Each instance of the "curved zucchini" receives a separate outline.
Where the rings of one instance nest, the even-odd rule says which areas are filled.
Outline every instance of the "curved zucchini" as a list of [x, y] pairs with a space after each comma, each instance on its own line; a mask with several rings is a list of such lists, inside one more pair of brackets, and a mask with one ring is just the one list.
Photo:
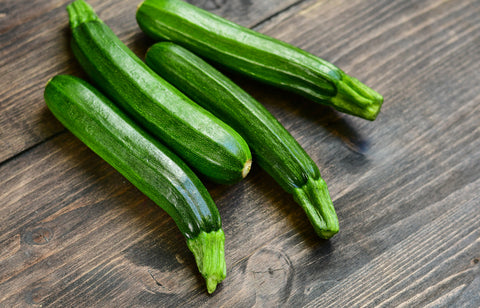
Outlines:
[[233, 129], [193, 102], [179, 91], [156, 74], [130, 50], [119, 39], [98, 17], [90, 6], [82, 0], [77, 0], [67, 6], [72, 34], [72, 46], [74, 54], [81, 65], [100, 90], [108, 96], [139, 123], [168, 146], [192, 167], [213, 181], [221, 183], [233, 183], [239, 181], [249, 173], [251, 162], [251, 154], [247, 144]]
[[44, 94], [45, 100], [49, 108], [58, 120], [77, 137], [97, 154], [111, 165], [148, 197], [168, 213], [173, 219], [187, 240], [187, 244], [194, 255], [199, 269], [207, 282], [208, 292], [213, 293], [217, 284], [225, 278], [226, 272], [224, 253], [224, 235], [218, 210], [207, 190], [189, 167], [178, 157], [139, 127], [110, 101], [88, 83], [76, 77], [65, 75], [57, 75], [47, 83]]
[[256, 162], [274, 178], [288, 193], [293, 194], [294, 198], [303, 208], [318, 235], [323, 238], [329, 238], [338, 232], [339, 227], [336, 213], [325, 182], [321, 177], [318, 167], [304, 150], [285, 128], [258, 102], [233, 82], [199, 57], [182, 47], [170, 42], [162, 42], [154, 45], [148, 50], [146, 57], [146, 63], [156, 72], [205, 108], [230, 125], [245, 138], [251, 149]]
[[145, 0], [138, 8], [136, 16], [140, 28], [153, 39], [173, 41], [202, 57], [218, 64], [266, 83], [289, 90], [304, 96], [314, 101], [331, 106], [340, 111], [370, 120], [374, 120], [379, 112], [383, 101], [382, 96], [356, 79], [349, 76], [332, 64], [296, 47], [241, 26], [183, 1], [175, 0]]

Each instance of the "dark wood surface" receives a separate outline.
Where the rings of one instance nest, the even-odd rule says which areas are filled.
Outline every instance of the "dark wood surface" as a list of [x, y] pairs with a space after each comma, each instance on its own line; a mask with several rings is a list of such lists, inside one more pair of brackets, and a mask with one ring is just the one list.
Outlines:
[[[374, 123], [344, 115], [304, 99], [234, 76], [236, 81], [265, 105], [285, 126], [314, 159], [327, 182], [340, 220], [341, 231], [329, 241], [317, 239], [301, 208], [257, 165], [243, 182], [228, 187], [205, 182], [219, 208], [226, 236], [227, 277], [212, 296], [207, 295], [193, 258], [172, 219], [61, 126], [46, 108], [43, 98], [43, 86], [54, 74], [65, 73], [85, 77], [69, 50], [66, 0], [5, 0], [0, 5], [0, 307], [166, 307], [171, 306], [246, 307], [299, 306], [328, 307], [478, 307], [480, 303], [480, 1], [393, 1], [195, 0], [189, 1], [227, 18], [300, 47], [330, 61], [384, 95], [386, 101], [378, 118]], [[140, 58], [152, 42], [137, 28], [134, 14], [139, 1], [91, 1], [98, 14]]]

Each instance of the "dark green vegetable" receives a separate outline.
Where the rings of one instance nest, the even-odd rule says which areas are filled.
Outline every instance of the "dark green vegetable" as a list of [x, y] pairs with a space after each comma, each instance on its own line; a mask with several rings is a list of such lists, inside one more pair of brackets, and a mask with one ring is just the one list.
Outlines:
[[161, 140], [195, 169], [209, 178], [220, 183], [232, 183], [240, 180], [249, 172], [251, 163], [251, 153], [245, 141], [233, 129], [193, 102], [179, 91], [156, 74], [130, 50], [118, 38], [98, 17], [90, 6], [82, 0], [78, 0], [67, 6], [73, 39], [72, 44], [74, 55], [99, 89], [108, 96], [138, 122]]
[[225, 278], [226, 272], [224, 253], [224, 236], [218, 211], [209, 193], [191, 169], [178, 157], [139, 127], [110, 101], [91, 85], [75, 76], [59, 75], [50, 80], [46, 86], [44, 96], [48, 107], [61, 123], [90, 148], [122, 174], [134, 185], [171, 216], [186, 239], [188, 246], [194, 255], [199, 269], [206, 280], [208, 292], [213, 293], [217, 284]]
[[339, 227], [337, 218], [325, 181], [321, 178], [319, 169], [309, 156], [290, 134], [262, 105], [229, 79], [203, 60], [181, 46], [168, 42], [162, 42], [152, 46], [147, 53], [146, 62], [152, 69], [183, 92], [205, 108], [230, 125], [244, 137], [252, 150], [255, 161], [273, 177], [288, 193], [293, 194], [294, 198], [303, 208], [318, 235], [323, 238], [329, 238], [338, 232]]
[[139, 26], [145, 33], [154, 39], [171, 41], [181, 45], [205, 59], [208, 59], [218, 64], [266, 83], [292, 91], [320, 103], [329, 105], [340, 111], [370, 120], [374, 120], [379, 112], [383, 101], [382, 96], [356, 79], [349, 76], [332, 64], [313, 55], [291, 45], [241, 26], [185, 2], [177, 0], [145, 0], [138, 8], [136, 16]]

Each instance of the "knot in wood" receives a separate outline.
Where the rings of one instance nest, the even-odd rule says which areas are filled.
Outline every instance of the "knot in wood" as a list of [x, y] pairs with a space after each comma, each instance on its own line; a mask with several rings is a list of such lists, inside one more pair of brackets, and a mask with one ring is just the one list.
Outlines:
[[290, 258], [282, 251], [265, 248], [255, 253], [248, 259], [247, 270], [251, 284], [255, 291], [257, 300], [257, 304], [260, 302], [281, 304], [286, 302], [290, 295], [292, 287], [294, 269], [293, 268]]
[[53, 232], [51, 229], [43, 227], [39, 227], [32, 230], [28, 230], [24, 233], [23, 238], [24, 242], [30, 245], [44, 245], [50, 242], [53, 237]]

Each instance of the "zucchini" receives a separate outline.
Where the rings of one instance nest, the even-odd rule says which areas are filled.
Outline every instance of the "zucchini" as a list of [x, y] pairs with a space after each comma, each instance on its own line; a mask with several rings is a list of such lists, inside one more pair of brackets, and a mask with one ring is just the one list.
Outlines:
[[199, 269], [206, 280], [208, 292], [212, 294], [217, 284], [225, 278], [226, 272], [224, 253], [224, 235], [218, 210], [207, 190], [191, 169], [177, 156], [138, 126], [115, 105], [95, 88], [81, 79], [67, 75], [57, 75], [48, 82], [45, 89], [44, 97], [48, 107], [58, 120], [77, 137], [103, 159], [111, 165], [141, 191], [170, 215], [187, 241], [187, 245], [194, 255]]
[[149, 49], [146, 55], [146, 63], [157, 73], [205, 108], [230, 125], [243, 136], [251, 148], [255, 161], [275, 179], [286, 192], [293, 194], [294, 198], [302, 207], [318, 235], [323, 238], [329, 238], [339, 231], [339, 226], [337, 216], [325, 182], [321, 177], [319, 169], [310, 157], [292, 136], [267, 109], [233, 82], [198, 56], [180, 46], [170, 42], [162, 42], [154, 45]]
[[77, 0], [67, 6], [72, 36], [72, 47], [75, 56], [97, 87], [151, 133], [163, 142], [192, 167], [213, 181], [224, 184], [237, 182], [249, 173], [251, 162], [251, 154], [248, 146], [241, 136], [230, 127], [192, 101], [156, 74], [128, 48], [120, 40], [109, 27], [102, 22], [91, 7], [82, 0]]
[[231, 22], [216, 15], [185, 2], [177, 0], [146, 0], [137, 8], [136, 19], [141, 29], [149, 36], [156, 40], [165, 40], [174, 42], [186, 48], [200, 56], [228, 69], [247, 75], [259, 81], [291, 91], [323, 104], [329, 105], [342, 112], [370, 120], [374, 120], [377, 116], [383, 102], [382, 96], [356, 79], [348, 75], [332, 64], [294, 46]]

